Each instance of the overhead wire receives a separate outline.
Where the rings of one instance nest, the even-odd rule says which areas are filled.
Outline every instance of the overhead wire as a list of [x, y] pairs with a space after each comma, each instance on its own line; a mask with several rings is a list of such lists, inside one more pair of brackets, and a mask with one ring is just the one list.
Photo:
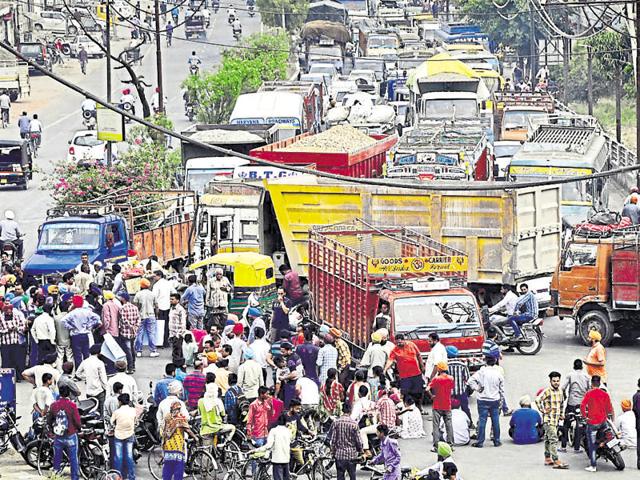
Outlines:
[[640, 170], [640, 165], [628, 166], [592, 174], [560, 179], [554, 179], [531, 182], [475, 182], [471, 185], [458, 183], [450, 184], [437, 184], [427, 185], [392, 181], [383, 179], [359, 178], [330, 173], [256, 158], [221, 147], [204, 143], [182, 134], [161, 126], [154, 124], [150, 121], [133, 115], [106, 101], [92, 93], [48, 70], [24, 56], [12, 46], [3, 41], [0, 47], [55, 81], [84, 96], [93, 100], [98, 104], [146, 127], [207, 150], [247, 160], [259, 165], [274, 167], [303, 174], [307, 174], [326, 179], [362, 185], [388, 187], [424, 191], [488, 191], [503, 190], [507, 191], [540, 186], [550, 186], [596, 179], [625, 173]]

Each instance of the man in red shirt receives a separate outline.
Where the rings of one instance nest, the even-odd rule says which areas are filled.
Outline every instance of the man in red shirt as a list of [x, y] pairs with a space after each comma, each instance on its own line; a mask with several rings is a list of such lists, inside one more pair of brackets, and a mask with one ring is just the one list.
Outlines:
[[[65, 450], [70, 463], [71, 475], [71, 480], [79, 480], [78, 445], [78, 440], [77, 433], [81, 428], [81, 421], [78, 408], [75, 403], [69, 399], [70, 393], [70, 388], [66, 385], [59, 385], [59, 391], [60, 399], [54, 402], [50, 407], [49, 412], [48, 423], [55, 435], [53, 448], [54, 448], [53, 466], [55, 472], [60, 473], [63, 454]], [[64, 412], [64, 415], [59, 415], [59, 412]], [[66, 428], [63, 427], [66, 421]], [[62, 419], [66, 416], [66, 420]]]
[[422, 375], [425, 369], [424, 362], [417, 347], [411, 342], [406, 341], [405, 337], [401, 332], [395, 336], [396, 346], [391, 352], [385, 366], [385, 373], [395, 363], [399, 378], [399, 385], [402, 392], [407, 392], [413, 397], [418, 408], [421, 408], [424, 389], [424, 383]]
[[[266, 444], [269, 428], [269, 420], [273, 411], [273, 404], [270, 398], [268, 388], [261, 386], [258, 390], [258, 398], [250, 404], [247, 419], [247, 435], [256, 447], [260, 447]], [[255, 462], [252, 462], [252, 474], [255, 474]]]
[[444, 421], [446, 432], [446, 439], [449, 444], [453, 446], [453, 434], [451, 406], [451, 395], [455, 385], [453, 377], [448, 374], [448, 367], [446, 362], [439, 362], [436, 366], [437, 374], [431, 381], [426, 390], [433, 398], [432, 426], [433, 444], [433, 452], [437, 452], [437, 446], [440, 441], [441, 435], [440, 427], [441, 419]]
[[587, 471], [596, 472], [596, 450], [597, 448], [596, 439], [599, 429], [603, 427], [608, 417], [614, 418], [614, 412], [609, 394], [600, 388], [601, 382], [601, 377], [596, 375], [591, 378], [591, 389], [585, 394], [580, 407], [582, 416], [587, 420], [587, 439], [590, 461], [590, 466], [585, 468]]

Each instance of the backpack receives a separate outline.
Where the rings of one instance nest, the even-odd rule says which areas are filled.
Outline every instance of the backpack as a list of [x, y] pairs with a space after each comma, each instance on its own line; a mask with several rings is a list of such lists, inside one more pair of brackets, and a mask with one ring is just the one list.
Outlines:
[[56, 414], [54, 419], [53, 426], [53, 431], [56, 436], [66, 436], [68, 433], [68, 428], [69, 424], [67, 415], [65, 409], [60, 409]]

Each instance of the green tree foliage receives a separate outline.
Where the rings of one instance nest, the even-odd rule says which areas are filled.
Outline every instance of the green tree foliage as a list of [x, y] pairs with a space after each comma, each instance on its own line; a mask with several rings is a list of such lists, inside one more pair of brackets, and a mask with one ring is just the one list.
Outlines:
[[222, 123], [227, 121], [237, 99], [240, 94], [255, 91], [265, 81], [282, 79], [286, 77], [289, 54], [289, 42], [288, 37], [284, 32], [275, 34], [261, 34], [250, 36], [244, 44], [247, 48], [228, 50], [223, 53], [222, 61], [219, 68], [216, 72], [205, 72], [201, 71], [199, 75], [191, 75], [186, 78], [183, 85], [189, 93], [190, 98], [196, 99], [196, 109], [198, 120], [205, 123]]
[[[513, 12], [526, 12], [528, 4], [527, 0], [511, 0], [510, 4], [503, 9], [498, 11], [492, 0], [464, 0], [459, 3], [460, 10], [468, 15], [471, 22], [480, 26], [496, 43], [511, 47], [521, 56], [526, 56], [530, 55], [529, 44], [529, 15], [525, 13], [517, 14]], [[539, 38], [541, 33], [537, 30], [536, 34]], [[499, 4], [506, 3], [500, 0]]]
[[283, 17], [282, 13], [284, 10], [284, 20], [286, 23], [286, 29], [291, 32], [303, 25], [305, 21], [309, 3], [307, 0], [257, 0], [256, 4], [260, 12], [262, 22], [266, 25], [272, 27], [282, 27]]

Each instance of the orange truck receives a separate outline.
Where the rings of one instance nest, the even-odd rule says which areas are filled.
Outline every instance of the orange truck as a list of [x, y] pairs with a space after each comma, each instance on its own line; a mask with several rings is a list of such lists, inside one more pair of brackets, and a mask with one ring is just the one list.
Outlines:
[[640, 227], [635, 226], [602, 233], [577, 231], [563, 248], [560, 261], [551, 283], [551, 306], [559, 317], [572, 317], [575, 321], [575, 335], [579, 335], [583, 343], [589, 344], [588, 334], [591, 329], [601, 332], [603, 345], [609, 345], [616, 333], [624, 340], [632, 341], [640, 335]]
[[554, 110], [554, 99], [549, 93], [503, 92], [496, 92], [493, 104], [494, 124], [494, 138], [498, 141], [519, 141], [523, 142], [527, 140], [529, 131], [534, 131], [537, 126], [551, 123], [551, 115]]
[[443, 344], [456, 346], [471, 368], [477, 368], [484, 363], [481, 352], [484, 334], [479, 307], [474, 295], [466, 286], [468, 258], [465, 253], [443, 244], [411, 228], [395, 226], [376, 226], [359, 219], [349, 222], [312, 228], [309, 240], [309, 281], [311, 304], [315, 322], [332, 325], [347, 333], [349, 341], [364, 349], [369, 341], [376, 315], [384, 303], [389, 305], [391, 339], [401, 332], [418, 347], [423, 356], [427, 357], [430, 347], [427, 339], [430, 332], [438, 333]]

